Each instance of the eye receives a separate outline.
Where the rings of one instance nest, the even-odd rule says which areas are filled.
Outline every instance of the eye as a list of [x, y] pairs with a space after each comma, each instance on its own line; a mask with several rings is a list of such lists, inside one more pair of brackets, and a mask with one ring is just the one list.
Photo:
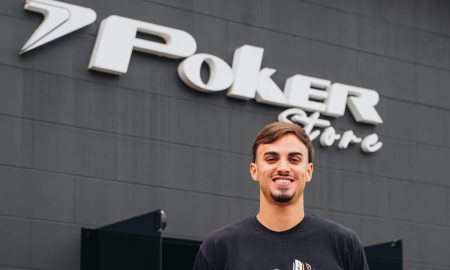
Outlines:
[[274, 156], [267, 156], [265, 159], [266, 162], [271, 163], [278, 161], [276, 160], [278, 159]]
[[300, 157], [297, 157], [295, 156], [290, 158], [290, 162], [295, 163], [301, 163], [301, 161], [302, 161]]

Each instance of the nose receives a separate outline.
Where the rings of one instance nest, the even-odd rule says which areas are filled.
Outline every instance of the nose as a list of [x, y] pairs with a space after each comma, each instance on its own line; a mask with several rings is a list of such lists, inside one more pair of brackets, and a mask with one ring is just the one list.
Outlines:
[[278, 174], [281, 175], [288, 175], [290, 172], [290, 168], [288, 162], [285, 160], [281, 159], [279, 162], [277, 169]]

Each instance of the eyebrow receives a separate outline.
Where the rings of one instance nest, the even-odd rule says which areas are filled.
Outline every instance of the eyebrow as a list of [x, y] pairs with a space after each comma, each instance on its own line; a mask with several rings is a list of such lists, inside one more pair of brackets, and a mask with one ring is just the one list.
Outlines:
[[[274, 151], [271, 151], [264, 153], [264, 156], [272, 155], [277, 156], [279, 156], [279, 153]], [[295, 156], [299, 155], [302, 156], [304, 155], [300, 152], [291, 152], [287, 155], [290, 156]]]

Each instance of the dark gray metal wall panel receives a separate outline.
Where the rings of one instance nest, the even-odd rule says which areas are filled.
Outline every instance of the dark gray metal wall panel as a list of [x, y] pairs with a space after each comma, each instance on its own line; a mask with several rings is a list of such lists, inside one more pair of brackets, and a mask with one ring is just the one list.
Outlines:
[[228, 198], [215, 196], [193, 192], [187, 192], [178, 190], [157, 188], [155, 198], [157, 207], [165, 210], [169, 218], [165, 231], [168, 235], [185, 238], [203, 239], [207, 233], [229, 222], [228, 213]]
[[31, 218], [70, 222], [74, 222], [74, 182], [72, 176], [43, 172], [34, 170], [15, 167], [0, 166], [0, 214], [26, 218]]
[[23, 108], [22, 115], [27, 118], [41, 119], [47, 121], [56, 122], [64, 124], [73, 125], [75, 117], [74, 113], [76, 104], [75, 101], [75, 94], [74, 90], [76, 87], [72, 81], [63, 77], [49, 75], [52, 80], [44, 80], [34, 72], [29, 71], [24, 73], [25, 77], [19, 77], [19, 79], [24, 80], [23, 85]]
[[341, 83], [355, 85], [362, 84], [354, 79], [357, 78], [358, 58], [358, 52], [349, 49], [337, 47], [332, 45], [302, 38], [297, 38], [297, 44], [298, 50], [301, 55], [300, 67], [297, 73]]
[[[450, 203], [450, 189], [446, 189], [447, 195], [447, 200], [446, 205], [449, 205]], [[447, 213], [447, 225], [450, 225], [450, 214], [448, 210]]]
[[319, 6], [330, 7], [337, 10], [353, 14], [359, 14], [371, 18], [376, 18], [381, 21], [386, 21], [390, 23], [431, 32], [448, 35], [450, 32], [446, 26], [449, 22], [448, 14], [450, 11], [450, 6], [446, 0], [417, 1], [403, 0], [392, 1], [386, 0], [377, 1], [369, 0], [360, 1], [350, 0], [341, 1], [325, 0], [306, 0], [303, 2], [313, 3]]
[[116, 172], [116, 137], [109, 134], [102, 133], [51, 124], [35, 123], [33, 129], [33, 164], [35, 168], [72, 174], [108, 178], [115, 178]]
[[[119, 78], [114, 76], [97, 73], [92, 73], [88, 80], [68, 78], [59, 74], [50, 74], [46, 72], [20, 69], [21, 68], [0, 65], [5, 71], [4, 78], [8, 78], [8, 83], [14, 86], [6, 90], [5, 103], [8, 99], [12, 102], [3, 108], [5, 113], [21, 116], [26, 112], [26, 117], [53, 122], [70, 123], [74, 114], [78, 125], [96, 129], [114, 131], [116, 118], [120, 117], [120, 121], [128, 121], [130, 117], [146, 117], [146, 110], [154, 108], [147, 108], [149, 101], [156, 102], [153, 96], [170, 97], [174, 100], [191, 101], [197, 104], [205, 104], [207, 109], [211, 104], [227, 109], [233, 109], [244, 112], [253, 112], [264, 115], [273, 115], [283, 110], [277, 107], [266, 105], [254, 106], [255, 102], [226, 98], [226, 91], [212, 94], [201, 93], [186, 86], [178, 77], [176, 73], [177, 63], [170, 63], [170, 60], [164, 61], [160, 58], [137, 54], [135, 58], [137, 62], [152, 68], [156, 73], [151, 72], [147, 73], [131, 72]], [[93, 120], [102, 116], [106, 119], [106, 124]], [[120, 92], [119, 105], [116, 104], [116, 92]], [[87, 119], [90, 113], [99, 115], [91, 120]], [[38, 96], [39, 91], [43, 91], [46, 98]], [[117, 115], [117, 105], [123, 114]], [[132, 110], [133, 115], [127, 115], [127, 110]], [[141, 119], [140, 124], [145, 125], [145, 119]], [[66, 108], [56, 101], [63, 101]], [[91, 93], [94, 89], [100, 93]], [[102, 105], [94, 109], [95, 104]], [[75, 113], [69, 110], [75, 107]], [[141, 84], [143, 79], [148, 82]], [[57, 97], [50, 96], [53, 92]], [[141, 132], [133, 131], [142, 136]], [[36, 109], [28, 108], [30, 105]], [[45, 102], [45, 107], [40, 102]], [[127, 130], [124, 126], [121, 130]], [[27, 103], [23, 104], [25, 98]], [[25, 82], [27, 86], [22, 86]], [[133, 123], [123, 123], [129, 125]]]
[[417, 38], [414, 40], [417, 46], [416, 59], [412, 59], [420, 63], [421, 63], [435, 67], [442, 68], [448, 70], [450, 67], [450, 57], [448, 53], [450, 46], [449, 37], [448, 37], [427, 32], [416, 32]]
[[[229, 22], [227, 32], [227, 41], [230, 54], [245, 44], [264, 48], [264, 53], [262, 67], [269, 67], [277, 70], [277, 72], [289, 76], [300, 72], [299, 67], [302, 60], [300, 51], [296, 43], [296, 39], [294, 36], [272, 31], [258, 27], [250, 26]], [[278, 86], [283, 90], [284, 85]]]
[[[228, 122], [238, 119], [229, 119], [228, 110], [222, 107], [189, 101], [179, 100], [170, 98], [146, 95], [128, 92], [123, 94], [121, 113], [125, 116], [120, 119], [121, 131], [127, 134], [131, 134], [160, 140], [223, 150], [229, 149], [229, 138], [226, 133]], [[144, 115], [137, 115], [138, 110], [134, 109], [134, 104], [139, 104], [137, 108], [149, 108], [142, 111]]]
[[378, 216], [390, 216], [390, 202], [389, 179], [357, 173], [335, 170], [316, 166], [312, 181], [307, 185], [305, 193], [305, 205], [310, 208], [334, 211], [344, 211], [355, 214], [360, 214]]
[[450, 167], [448, 166], [450, 158], [450, 149], [436, 146], [417, 145], [417, 160], [418, 164], [417, 179], [422, 182], [427, 183], [441, 185], [449, 187], [449, 180], [448, 176], [450, 172]]
[[202, 154], [203, 150], [185, 146], [161, 142], [142, 139], [125, 137], [118, 137], [117, 156], [117, 178], [126, 181], [154, 186], [175, 187], [183, 189], [192, 189], [193, 163], [193, 158], [195, 154]]
[[[260, 107], [254, 111], [270, 110], [276, 113], [272, 115], [249, 112], [241, 109], [238, 105], [246, 105], [250, 108], [254, 106], [249, 102], [235, 100], [224, 98], [224, 93], [217, 95], [203, 95], [204, 102], [195, 101], [195, 95], [201, 95], [191, 89], [185, 90], [192, 92], [191, 101], [182, 99], [170, 98], [119, 88], [30, 71], [25, 71], [23, 94], [17, 95], [15, 106], [24, 103], [22, 111], [10, 112], [19, 116], [23, 114], [28, 118], [61, 124], [71, 124], [79, 127], [175, 142], [225, 150], [248, 153], [252, 138], [245, 136], [249, 132], [253, 133], [265, 124], [276, 119], [276, 114], [282, 110], [278, 108], [269, 106]], [[20, 69], [4, 67], [12, 77], [22, 81]], [[251, 125], [241, 126], [242, 120], [255, 121]], [[225, 104], [231, 104], [236, 110], [226, 109]], [[217, 106], [214, 101], [220, 100], [223, 105]], [[175, 76], [172, 80], [178, 80]]]
[[[417, 153], [417, 145], [413, 143], [409, 143], [387, 138], [383, 138], [383, 147], [381, 151], [368, 155], [361, 156], [360, 150], [356, 147], [350, 148], [344, 152], [340, 151], [336, 148], [318, 148], [317, 159], [317, 165], [323, 167], [345, 170], [367, 174], [374, 174], [380, 176], [392, 177], [402, 179], [416, 179], [418, 170], [416, 165], [418, 160]], [[400, 157], [409, 157], [407, 158], [398, 158]]]
[[416, 78], [416, 84], [417, 101], [423, 103], [448, 109], [450, 109], [450, 103], [447, 101], [450, 100], [450, 91], [447, 89], [450, 84], [450, 72], [433, 68], [427, 67], [417, 66], [415, 78]]
[[2, 8], [0, 12], [0, 14], [11, 16], [21, 16], [17, 14], [25, 13], [22, 10], [25, 3], [23, 1], [11, 0], [4, 0], [2, 4]]
[[[416, 14], [417, 7], [415, 6], [418, 1], [400, 0], [396, 1], [382, 0], [378, 1], [366, 0], [362, 0], [359, 5], [356, 5], [356, 8], [350, 9], [346, 7], [335, 7], [337, 8], [352, 12], [356, 12], [364, 15], [377, 18], [380, 20], [386, 20], [397, 24], [409, 26], [415, 26], [417, 22], [416, 16], [411, 16], [411, 14]], [[334, 1], [327, 1], [327, 4], [332, 3]]]
[[20, 116], [22, 115], [23, 101], [23, 82], [24, 84], [23, 76], [24, 70], [14, 69], [8, 67], [0, 65], [0, 80], [2, 83], [0, 94], [0, 113], [4, 114]]
[[[417, 54], [419, 49], [417, 45], [419, 43], [423, 43], [423, 39], [429, 38], [434, 39], [442, 39], [441, 37], [430, 33], [422, 32], [406, 27], [399, 25], [389, 23], [381, 22], [378, 20], [374, 20], [376, 24], [382, 24], [378, 27], [386, 27], [386, 36], [384, 37], [386, 45], [386, 51], [381, 54], [398, 59], [405, 60], [409, 62], [416, 62], [427, 65], [433, 64], [439, 67], [447, 67], [447, 63], [442, 59], [439, 61], [430, 61], [430, 59], [422, 58], [417, 58]], [[433, 44], [428, 44], [428, 46], [423, 46], [423, 49], [429, 49], [433, 47]], [[365, 29], [363, 29], [362, 34]]]
[[404, 140], [418, 142], [425, 144], [439, 145], [444, 146], [445, 144], [445, 132], [439, 131], [446, 120], [446, 115], [448, 111], [443, 109], [438, 109], [434, 107], [407, 102], [394, 100], [383, 100], [384, 103], [387, 103], [387, 109], [388, 113], [384, 119], [384, 123], [377, 128], [377, 131], [385, 136], [389, 137], [398, 138]]
[[13, 268], [20, 267], [28, 267], [30, 259], [30, 248], [31, 228], [31, 224], [29, 221], [18, 219], [4, 217], [0, 217], [0, 234], [1, 238], [0, 245], [0, 267], [9, 267]]
[[29, 167], [32, 163], [32, 151], [33, 153], [32, 144], [32, 123], [29, 121], [7, 116], [0, 116], [0, 137], [0, 163], [3, 164], [23, 166]]
[[355, 13], [357, 12], [360, 5], [361, 1], [355, 0], [342, 0], [338, 2], [337, 2], [333, 0], [304, 0], [304, 2], [306, 2], [321, 6], [328, 7], [333, 9]]
[[250, 159], [248, 156], [243, 156], [194, 147], [123, 137], [118, 138], [118, 179], [147, 185], [181, 189], [184, 190], [195, 190], [195, 191], [247, 198], [249, 196], [255, 198], [255, 187], [249, 179], [248, 166]]
[[155, 1], [145, 0], [149, 2], [157, 2], [164, 5], [168, 5], [192, 11], [198, 13], [207, 14], [211, 16], [217, 17], [246, 24], [261, 24], [261, 0], [252, 0], [243, 2], [238, 0], [225, 1], [215, 0], [217, 1], [201, 0], [178, 1], [154, 0]]
[[[276, 121], [276, 117], [281, 111], [277, 111], [273, 110], [270, 106], [262, 106], [262, 108], [266, 108], [268, 112], [272, 112], [273, 113], [266, 114], [247, 112], [234, 110], [230, 110], [228, 113], [230, 117], [227, 134], [230, 138], [230, 151], [238, 153], [240, 152], [246, 154], [251, 155], [253, 141], [255, 137], [257, 132], [266, 125], [271, 122]], [[250, 161], [251, 157], [247, 159]], [[241, 123], [247, 123], [244, 125]]]
[[449, 24], [448, 14], [450, 11], [450, 7], [447, 1], [443, 0], [421, 1], [391, 1], [387, 0], [381, 1], [376, 1], [366, 0], [361, 6], [360, 13], [371, 16], [412, 27], [442, 34], [450, 34], [449, 29], [445, 26]]
[[78, 226], [37, 221], [33, 221], [32, 223], [30, 243], [30, 269], [45, 269], [58, 270], [62, 269], [73, 270], [80, 270], [80, 254], [81, 230]]
[[448, 192], [448, 188], [428, 185], [426, 184], [395, 181], [390, 181], [389, 191], [391, 196], [390, 213], [390, 217], [393, 218], [428, 224], [441, 225], [447, 225], [448, 209], [443, 205], [446, 205], [446, 193]]
[[132, 217], [141, 214], [148, 212], [157, 208], [155, 201], [155, 189], [151, 187], [147, 186], [107, 180], [101, 180], [93, 178], [76, 177], [76, 206], [75, 208], [76, 222], [85, 226], [92, 227], [99, 227]]
[[155, 17], [151, 19], [166, 26], [178, 28], [188, 32], [196, 39], [197, 45], [197, 52], [204, 53], [211, 53], [222, 56], [226, 56], [227, 50], [227, 44], [223, 40], [226, 35], [226, 21], [209, 16], [200, 15], [175, 9], [157, 5], [151, 5], [155, 10]]
[[[377, 55], [381, 55], [388, 54], [388, 48], [394, 48], [394, 40], [386, 38], [389, 36], [392, 36], [392, 32], [399, 28], [394, 25], [385, 22], [381, 22], [368, 17], [360, 16], [358, 19], [359, 28], [361, 33], [364, 28], [364, 35], [358, 35], [357, 40], [356, 46]], [[409, 31], [405, 31], [405, 33], [409, 33]]]
[[76, 90], [75, 95], [75, 102], [72, 102], [75, 106], [74, 112], [75, 116], [75, 125], [82, 127], [113, 132], [117, 132], [121, 114], [119, 104], [120, 89], [116, 87], [112, 87], [108, 86], [95, 84], [84, 81], [76, 80], [71, 80], [75, 86]]
[[450, 20], [448, 15], [450, 11], [450, 2], [443, 0], [434, 0], [432, 1], [415, 1], [416, 7], [416, 23], [414, 26], [425, 29], [429, 30], [429, 31], [441, 33], [446, 35], [450, 34], [448, 27]]
[[21, 268], [17, 268], [15, 267], [11, 268], [5, 267], [7, 268], [1, 267], [0, 266], [0, 270], [27, 270], [29, 269]]
[[356, 77], [360, 83], [354, 85], [360, 85], [366, 88], [377, 90], [381, 97], [399, 99], [409, 101], [415, 101], [416, 94], [414, 81], [415, 75], [415, 65], [391, 59], [368, 54], [359, 54], [357, 60], [357, 70]]
[[[304, 1], [289, 1], [287, 5], [291, 6], [287, 10], [284, 5], [279, 5], [278, 1], [263, 1], [263, 26], [267, 28], [285, 33], [289, 33], [297, 36], [311, 38], [326, 43], [372, 53], [380, 53], [380, 50], [370, 51], [372, 44], [367, 47], [360, 46], [368, 43], [360, 43], [361, 40], [370, 39], [370, 35], [374, 23], [376, 28], [386, 28], [385, 37], [385, 50], [381, 54], [398, 59], [413, 61], [417, 61], [420, 63], [445, 68], [449, 67], [447, 56], [440, 58], [438, 53], [450, 49], [450, 45], [444, 37], [428, 32], [424, 32], [399, 25], [396, 25], [378, 20], [369, 18], [360, 19], [359, 15], [343, 12], [318, 5], [311, 4]], [[372, 24], [360, 23], [360, 20], [366, 21], [373, 20]], [[420, 57], [423, 51], [430, 53], [424, 57]]]
[[442, 265], [435, 265], [419, 263], [410, 263], [408, 262], [403, 265], [404, 269], [413, 270], [417, 270], [424, 269], [424, 267], [429, 270], [446, 270], [450, 269], [446, 266]]
[[[450, 146], [450, 125], [445, 125], [445, 131], [440, 129], [438, 132], [444, 132], [445, 136], [445, 146], [448, 147]], [[446, 115], [446, 119], [445, 123], [450, 123], [450, 111], [448, 111]]]
[[319, 6], [300, 1], [294, 1], [290, 0], [286, 2], [286, 6], [277, 4], [276, 1], [264, 0], [263, 3], [263, 18], [261, 26], [267, 28], [273, 29], [281, 32], [295, 34], [293, 35], [307, 36], [312, 39], [320, 39], [320, 35], [326, 35], [326, 31], [327, 23], [325, 19], [327, 14], [327, 9]]
[[341, 211], [349, 213], [375, 217], [397, 219], [409, 222], [416, 222], [433, 224], [438, 225], [447, 225], [448, 209], [441, 206], [446, 205], [448, 188], [440, 186], [433, 186], [407, 180], [403, 180], [335, 170], [318, 168], [314, 174], [313, 181], [307, 185], [307, 189], [305, 195], [305, 202], [306, 206], [311, 208], [335, 211]]
[[194, 190], [212, 193], [226, 194], [231, 197], [239, 197], [251, 199], [258, 199], [257, 185], [250, 179], [249, 168], [251, 158], [247, 156], [225, 155], [222, 153], [210, 151], [200, 155], [194, 155], [193, 174], [193, 184]]

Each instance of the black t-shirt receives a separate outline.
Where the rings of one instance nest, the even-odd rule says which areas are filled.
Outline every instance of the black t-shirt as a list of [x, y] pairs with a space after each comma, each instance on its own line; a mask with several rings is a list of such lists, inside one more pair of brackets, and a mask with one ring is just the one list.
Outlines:
[[363, 248], [361, 243], [355, 233], [349, 229], [326, 219], [311, 215], [305, 215], [304, 219], [297, 225], [287, 231], [279, 232], [272, 231], [263, 226], [255, 217], [246, 218], [226, 226], [214, 232], [202, 243], [195, 262], [194, 270], [307, 270], [336, 270], [340, 269], [351, 270], [368, 270]]

